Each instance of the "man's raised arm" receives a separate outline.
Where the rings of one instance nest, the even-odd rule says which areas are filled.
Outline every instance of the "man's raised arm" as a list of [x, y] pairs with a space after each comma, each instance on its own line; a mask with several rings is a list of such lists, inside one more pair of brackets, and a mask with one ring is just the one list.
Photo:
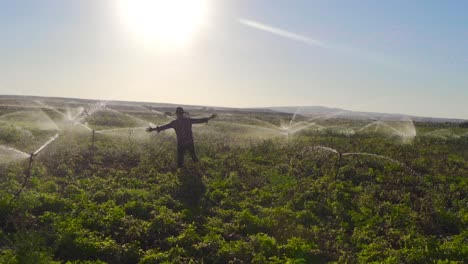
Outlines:
[[210, 120], [216, 117], [217, 115], [218, 114], [213, 114], [209, 117], [205, 118], [190, 118], [190, 119], [193, 125], [194, 124], [206, 123]]
[[171, 128], [173, 128], [172, 123], [173, 122], [169, 123], [165, 125], [156, 127], [156, 128], [149, 127], [145, 130], [148, 132], [157, 131], [159, 133], [161, 131]]

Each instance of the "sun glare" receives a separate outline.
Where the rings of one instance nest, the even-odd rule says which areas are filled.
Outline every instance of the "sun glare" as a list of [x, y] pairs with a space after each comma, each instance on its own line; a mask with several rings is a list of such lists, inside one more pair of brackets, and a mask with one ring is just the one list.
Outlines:
[[187, 43], [205, 22], [208, 8], [207, 0], [119, 0], [119, 12], [126, 26], [140, 38], [149, 42], [162, 45], [178, 45]]

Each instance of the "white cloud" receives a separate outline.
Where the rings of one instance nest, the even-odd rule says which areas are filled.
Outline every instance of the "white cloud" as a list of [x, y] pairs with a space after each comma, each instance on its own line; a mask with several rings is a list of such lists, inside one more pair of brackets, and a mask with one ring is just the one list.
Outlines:
[[305, 43], [309, 45], [321, 47], [325, 47], [324, 43], [318, 40], [310, 38], [306, 36], [298, 34], [282, 29], [274, 27], [254, 21], [242, 18], [239, 18], [238, 21], [243, 25], [259, 30], [271, 33], [278, 36]]

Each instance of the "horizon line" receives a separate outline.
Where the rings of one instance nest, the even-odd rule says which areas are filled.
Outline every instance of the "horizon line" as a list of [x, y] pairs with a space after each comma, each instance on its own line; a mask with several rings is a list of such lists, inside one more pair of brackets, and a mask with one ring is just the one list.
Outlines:
[[228, 106], [202, 105], [196, 104], [178, 103], [156, 102], [131, 100], [113, 99], [103, 99], [76, 97], [53, 96], [35, 95], [28, 95], [6, 94], [0, 94], [0, 97], [4, 96], [9, 97], [37, 97], [44, 98], [67, 99], [85, 100], [96, 101], [110, 101], [119, 102], [138, 103], [163, 104], [172, 105], [176, 106], [179, 105], [191, 107], [206, 107], [217, 108], [240, 109], [266, 109], [273, 110], [270, 108], [297, 108], [297, 109], [309, 107], [321, 107], [331, 109], [335, 109], [358, 113], [386, 114], [389, 115], [401, 115], [406, 117], [421, 118], [444, 119], [448, 119], [462, 121], [468, 121], [468, 117], [464, 118], [460, 117], [429, 116], [414, 114], [393, 113], [387, 112], [378, 112], [371, 110], [358, 110], [346, 109], [339, 107], [334, 106], [314, 105], [308, 105], [290, 106], [280, 105], [276, 106], [272, 105], [266, 106], [256, 106], [242, 107]]

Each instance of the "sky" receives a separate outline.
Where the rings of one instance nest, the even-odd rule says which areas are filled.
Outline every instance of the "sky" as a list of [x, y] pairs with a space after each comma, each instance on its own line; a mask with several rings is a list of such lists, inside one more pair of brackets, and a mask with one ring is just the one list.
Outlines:
[[[468, 1], [435, 1], [309, 0], [206, 0], [203, 19], [182, 43], [165, 43], [163, 36], [156, 40], [130, 26], [124, 17], [118, 0], [79, 0], [74, 1], [52, 0], [0, 0], [0, 94], [52, 96], [110, 100], [122, 100], [236, 107], [299, 106], [325, 106], [353, 110], [468, 119]], [[182, 5], [164, 21], [156, 20], [158, 24], [148, 27], [166, 30], [177, 28], [169, 17], [191, 17], [194, 7], [186, 8]]]

